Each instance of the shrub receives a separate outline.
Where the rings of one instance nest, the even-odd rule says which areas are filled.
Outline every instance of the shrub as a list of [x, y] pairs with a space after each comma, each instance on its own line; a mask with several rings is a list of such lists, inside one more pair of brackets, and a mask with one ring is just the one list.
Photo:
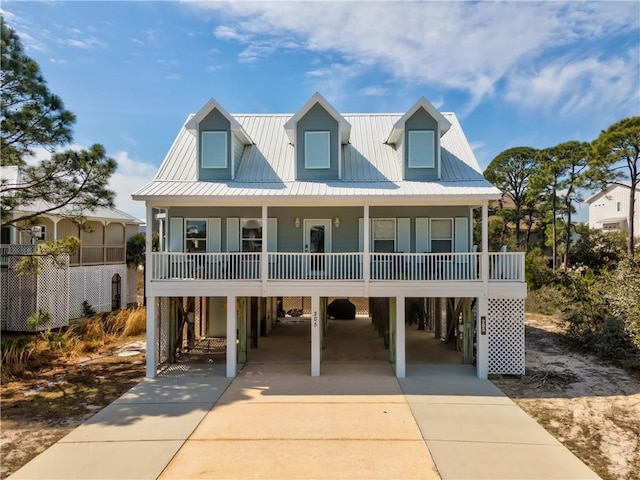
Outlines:
[[549, 285], [544, 285], [536, 290], [530, 291], [525, 302], [526, 311], [530, 313], [538, 313], [546, 315], [553, 315], [557, 313], [563, 305], [564, 299], [562, 292], [556, 287]]
[[556, 274], [552, 269], [548, 267], [546, 258], [544, 256], [541, 249], [535, 248], [527, 253], [525, 259], [525, 279], [529, 288], [532, 290], [538, 289], [546, 285], [553, 285], [556, 280]]
[[27, 318], [26, 322], [28, 328], [35, 331], [40, 330], [50, 325], [52, 319], [51, 315], [45, 310], [39, 307], [34, 313]]
[[96, 311], [92, 306], [86, 299], [82, 303], [83, 317], [88, 317], [92, 316], [96, 314]]

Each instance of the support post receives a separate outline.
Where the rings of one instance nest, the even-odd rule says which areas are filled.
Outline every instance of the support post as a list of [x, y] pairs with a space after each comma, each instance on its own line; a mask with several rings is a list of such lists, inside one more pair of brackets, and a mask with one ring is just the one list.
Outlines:
[[395, 330], [396, 352], [396, 378], [404, 378], [406, 371], [405, 344], [405, 311], [406, 313], [405, 305], [406, 301], [405, 297], [397, 297], [395, 304], [396, 311], [395, 314], [395, 320], [396, 326]]
[[477, 375], [479, 378], [486, 379], [488, 378], [488, 330], [489, 326], [488, 309], [488, 300], [486, 296], [480, 296], [477, 305], [478, 316], [476, 328], [477, 328]]
[[311, 299], [311, 376], [320, 376], [320, 356], [321, 352], [320, 329], [320, 298], [317, 296], [312, 296]]
[[267, 206], [263, 204], [261, 216], [262, 220], [262, 233], [261, 256], [261, 273], [262, 295], [263, 297], [266, 296], [267, 283], [268, 279], [268, 240], [269, 236], [268, 227], [268, 213]]
[[227, 324], [226, 333], [227, 337], [226, 348], [226, 377], [233, 378], [236, 376], [237, 366], [236, 367], [237, 349], [236, 337], [237, 333], [237, 319], [236, 296], [227, 296]]
[[370, 269], [371, 262], [370, 259], [370, 222], [370, 217], [369, 204], [364, 204], [363, 229], [363, 277], [364, 291], [363, 296], [367, 298], [369, 297]]
[[156, 297], [147, 297], [146, 314], [146, 376], [150, 378], [155, 378], [157, 374], [157, 367], [158, 361], [157, 357], [158, 349], [158, 333], [156, 307], [157, 301]]

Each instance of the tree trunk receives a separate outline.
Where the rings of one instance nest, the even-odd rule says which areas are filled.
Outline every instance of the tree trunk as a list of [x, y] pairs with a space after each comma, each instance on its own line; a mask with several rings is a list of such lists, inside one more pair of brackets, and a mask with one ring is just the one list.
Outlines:
[[635, 227], [634, 223], [635, 211], [635, 195], [638, 182], [632, 180], [630, 188], [629, 201], [628, 224], [629, 228], [628, 249], [628, 255], [630, 259], [634, 259], [634, 239]]
[[554, 190], [552, 197], [552, 268], [554, 272], [556, 269], [557, 244], [556, 233], [556, 195]]

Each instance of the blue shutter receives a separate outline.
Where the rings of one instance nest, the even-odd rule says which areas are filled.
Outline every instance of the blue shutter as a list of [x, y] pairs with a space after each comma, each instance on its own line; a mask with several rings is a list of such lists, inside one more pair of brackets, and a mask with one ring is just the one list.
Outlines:
[[222, 251], [221, 246], [221, 218], [208, 218], [208, 229], [207, 233], [208, 247], [208, 252], [218, 253]]
[[184, 252], [184, 221], [182, 217], [170, 217], [169, 234], [170, 241], [169, 246], [169, 251], [174, 252]]
[[240, 219], [236, 217], [237, 218], [228, 218], [226, 223], [227, 227], [226, 236], [226, 247], [227, 252], [240, 252], [240, 238], [239, 240], [240, 232], [239, 223]]

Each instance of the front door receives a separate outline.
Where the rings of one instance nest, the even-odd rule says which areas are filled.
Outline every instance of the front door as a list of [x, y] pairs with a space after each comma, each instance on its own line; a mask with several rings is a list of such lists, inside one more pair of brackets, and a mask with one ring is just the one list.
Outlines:
[[[331, 250], [330, 237], [331, 239], [331, 220], [312, 220], [308, 219], [304, 221], [305, 231], [304, 243], [305, 253], [320, 254], [329, 253]], [[309, 260], [309, 273], [313, 275], [320, 275], [325, 273], [326, 265], [324, 255], [312, 255]]]

